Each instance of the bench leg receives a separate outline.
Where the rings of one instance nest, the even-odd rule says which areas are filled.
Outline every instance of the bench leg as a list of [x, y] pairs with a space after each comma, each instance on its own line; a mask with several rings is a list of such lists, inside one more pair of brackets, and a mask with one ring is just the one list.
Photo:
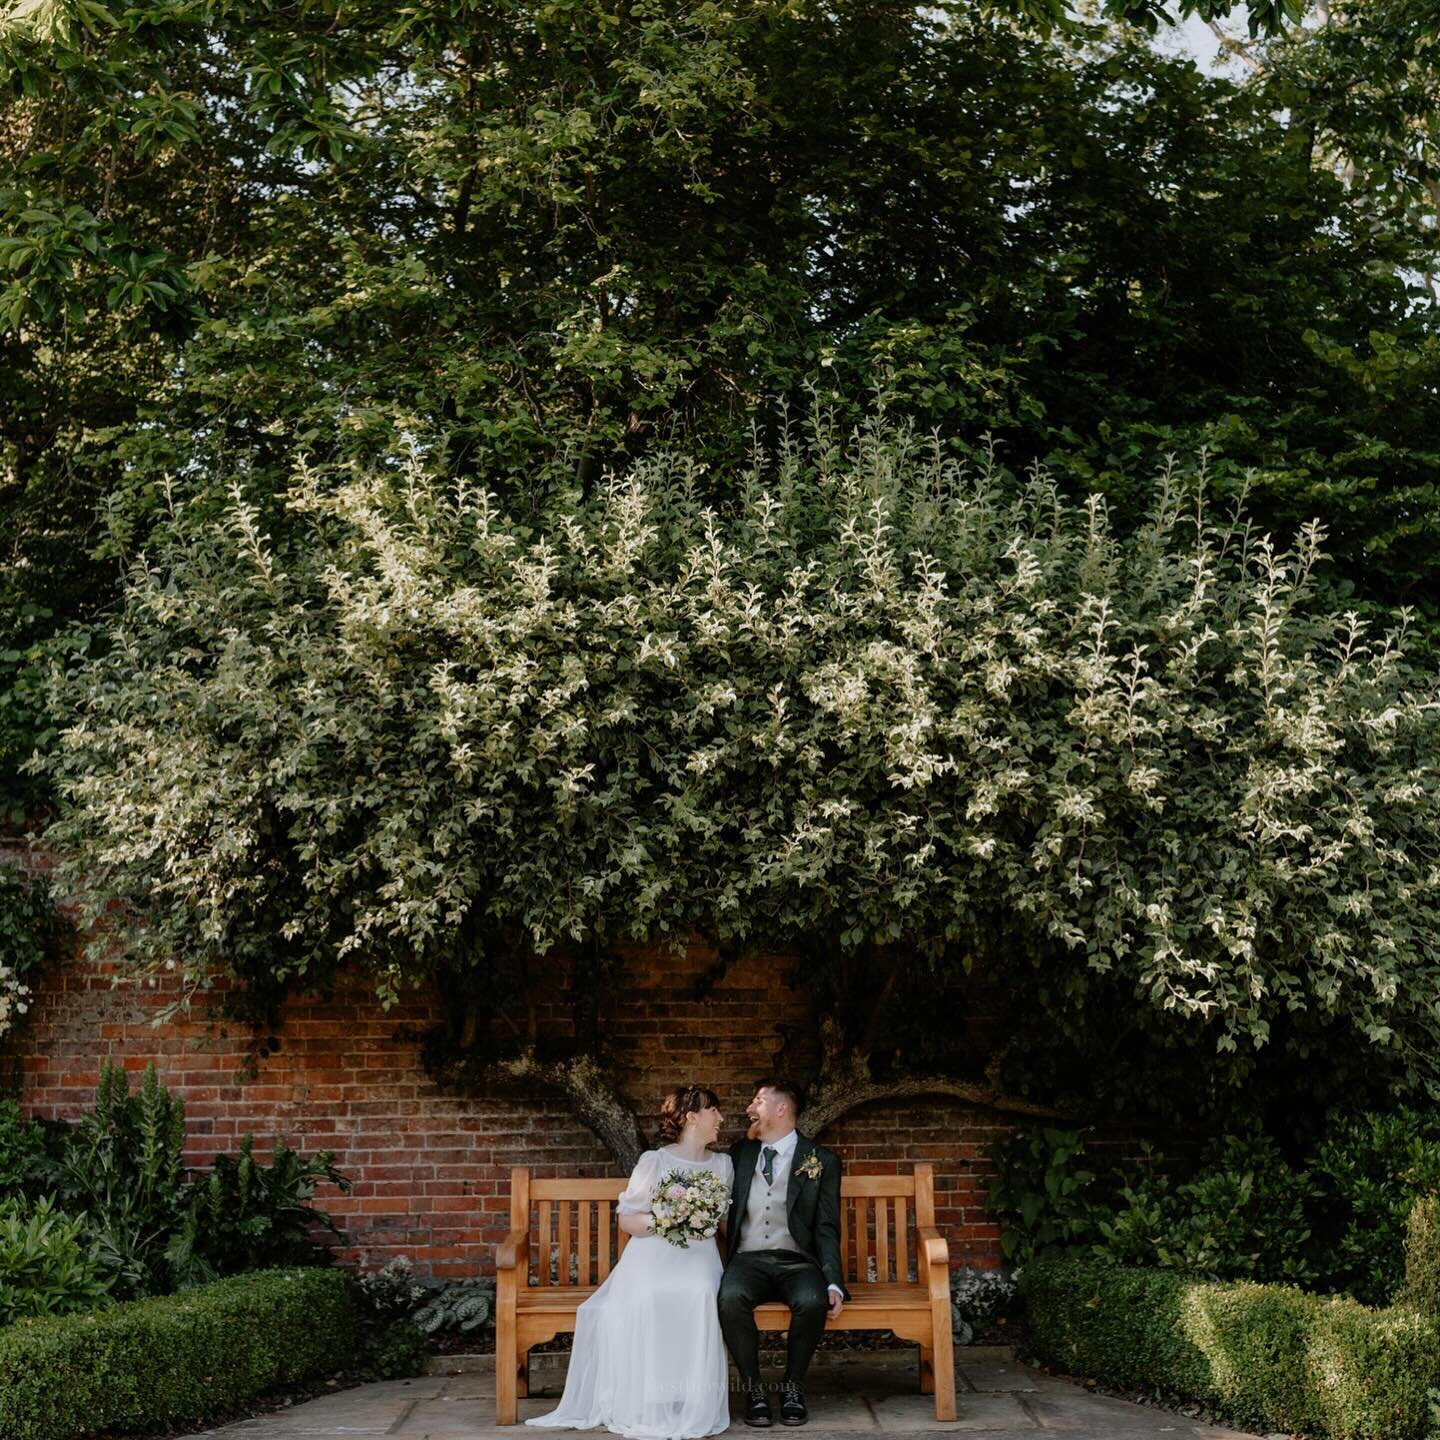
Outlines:
[[934, 1394], [935, 1386], [934, 1353], [932, 1348], [922, 1345], [919, 1351], [919, 1365], [920, 1393], [925, 1394]]
[[530, 1354], [528, 1350], [519, 1359], [517, 1366], [517, 1394], [521, 1397], [528, 1397], [529, 1393], [530, 1359]]
[[498, 1425], [516, 1425], [518, 1418], [519, 1370], [519, 1357], [517, 1351], [516, 1319], [513, 1311], [502, 1305], [497, 1315], [496, 1360], [496, 1416]]
[[945, 1325], [937, 1327], [932, 1358], [932, 1371], [935, 1401], [935, 1412], [937, 1421], [952, 1421], [956, 1419], [956, 1393], [953, 1339], [948, 1323], [949, 1317], [947, 1312]]

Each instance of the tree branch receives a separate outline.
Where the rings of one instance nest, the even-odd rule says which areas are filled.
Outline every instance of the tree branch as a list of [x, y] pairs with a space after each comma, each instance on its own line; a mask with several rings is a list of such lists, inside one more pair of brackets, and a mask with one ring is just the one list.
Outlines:
[[1226, 33], [1214, 19], [1207, 21], [1208, 26], [1224, 47], [1228, 51], [1236, 56], [1258, 73], [1264, 73], [1265, 67], [1253, 54], [1247, 45], [1238, 39]]
[[509, 1088], [518, 1085], [537, 1086], [566, 1098], [578, 1119], [601, 1140], [622, 1170], [630, 1172], [647, 1146], [631, 1106], [618, 1092], [610, 1075], [592, 1055], [583, 1054], [560, 1060], [544, 1060], [529, 1045], [512, 1057], [484, 1057], [458, 1055], [441, 1060], [430, 1069], [432, 1077], [442, 1084], [473, 1089]]
[[816, 1136], [850, 1111], [869, 1103], [931, 1095], [948, 1097], [1002, 1112], [1037, 1118], [1064, 1120], [1073, 1118], [1051, 1107], [1006, 1093], [993, 1083], [978, 1083], [940, 1074], [903, 1074], [879, 1081], [872, 1075], [868, 1053], [844, 1045], [839, 1020], [833, 1015], [825, 1015], [820, 1022], [822, 1057], [820, 1076], [796, 1127], [807, 1136]]
[[874, 1102], [931, 1095], [951, 1098], [1002, 1112], [1037, 1118], [1064, 1120], [1073, 1118], [1058, 1110], [975, 1083], [941, 1075], [897, 1076], [889, 1080], [856, 1082], [822, 1092], [810, 1101], [797, 1126], [807, 1136], [817, 1135], [855, 1108]]

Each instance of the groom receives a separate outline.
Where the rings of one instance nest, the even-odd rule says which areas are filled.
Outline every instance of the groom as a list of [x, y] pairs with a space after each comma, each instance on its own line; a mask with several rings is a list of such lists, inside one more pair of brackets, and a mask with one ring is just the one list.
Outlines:
[[808, 1420], [802, 1383], [828, 1317], [838, 1317], [849, 1294], [843, 1283], [839, 1238], [841, 1164], [834, 1152], [816, 1145], [794, 1129], [800, 1100], [797, 1088], [782, 1080], [762, 1081], [746, 1111], [750, 1124], [747, 1138], [733, 1147], [734, 1189], [727, 1227], [728, 1256], [718, 1296], [721, 1329], [745, 1390], [745, 1423], [768, 1428], [774, 1419], [760, 1379], [755, 1307], [767, 1301], [782, 1300], [791, 1310], [785, 1375], [781, 1386], [780, 1421], [787, 1426], [802, 1425]]

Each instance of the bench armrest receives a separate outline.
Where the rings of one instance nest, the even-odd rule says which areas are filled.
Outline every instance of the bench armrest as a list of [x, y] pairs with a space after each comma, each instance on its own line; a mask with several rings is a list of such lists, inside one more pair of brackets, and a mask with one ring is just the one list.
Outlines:
[[516, 1230], [510, 1232], [498, 1248], [496, 1264], [497, 1270], [528, 1270], [529, 1252], [529, 1230]]
[[938, 1299], [943, 1295], [948, 1303], [950, 1291], [949, 1243], [935, 1226], [917, 1227], [918, 1250], [924, 1261], [920, 1276], [922, 1282], [927, 1281], [932, 1299]]
[[948, 1270], [949, 1262], [949, 1252], [948, 1241], [944, 1238], [936, 1227], [930, 1226], [918, 1227], [917, 1236], [922, 1252], [927, 1263], [933, 1265], [944, 1265]]

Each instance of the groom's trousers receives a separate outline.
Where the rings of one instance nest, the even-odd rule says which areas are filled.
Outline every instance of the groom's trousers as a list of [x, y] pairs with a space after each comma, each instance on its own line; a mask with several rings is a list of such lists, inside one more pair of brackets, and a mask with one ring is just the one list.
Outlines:
[[822, 1271], [807, 1255], [789, 1250], [742, 1251], [731, 1259], [722, 1277], [717, 1300], [723, 1337], [745, 1387], [759, 1387], [758, 1331], [753, 1313], [757, 1305], [775, 1300], [783, 1301], [792, 1311], [787, 1342], [786, 1380], [802, 1382], [824, 1329], [829, 1305], [828, 1289]]

